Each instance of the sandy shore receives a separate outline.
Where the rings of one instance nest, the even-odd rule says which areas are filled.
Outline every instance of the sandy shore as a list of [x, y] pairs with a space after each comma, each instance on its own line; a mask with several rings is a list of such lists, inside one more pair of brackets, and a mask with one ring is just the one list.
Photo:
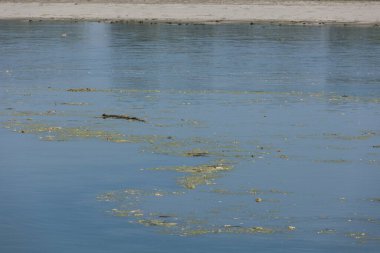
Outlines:
[[219, 3], [215, 0], [210, 0], [200, 4], [197, 0], [188, 0], [185, 4], [179, 0], [142, 0], [143, 4], [137, 4], [135, 0], [117, 1], [102, 3], [97, 0], [93, 2], [80, 1], [70, 2], [63, 0], [56, 2], [32, 2], [26, 0], [9, 2], [0, 1], [0, 20], [7, 20], [17, 19], [30, 20], [52, 19], [57, 20], [108, 20], [139, 21], [174, 22], [267, 22], [326, 23], [365, 24], [380, 24], [380, 2], [372, 1], [350, 1], [344, 2], [336, 1], [252, 1], [250, 4], [248, 0], [227, 0]]

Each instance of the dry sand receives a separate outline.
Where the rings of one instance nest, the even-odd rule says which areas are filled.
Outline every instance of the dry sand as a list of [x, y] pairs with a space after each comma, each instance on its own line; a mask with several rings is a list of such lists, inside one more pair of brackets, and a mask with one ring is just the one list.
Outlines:
[[201, 23], [216, 22], [275, 22], [286, 23], [290, 22], [303, 23], [334, 23], [357, 24], [380, 24], [380, 2], [376, 1], [304, 1], [246, 0], [183, 0], [115, 0], [107, 1], [103, 0], [85, 1], [61, 0], [33, 2], [29, 0], [4, 1], [0, 0], [0, 20], [14, 19], [33, 20], [49, 19], [62, 20], [97, 20], [144, 21], [167, 22], [197, 22]]

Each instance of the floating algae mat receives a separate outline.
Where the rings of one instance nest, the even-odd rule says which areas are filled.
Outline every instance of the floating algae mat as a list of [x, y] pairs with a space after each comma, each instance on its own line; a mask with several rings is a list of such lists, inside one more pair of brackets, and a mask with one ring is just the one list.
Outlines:
[[93, 129], [83, 126], [73, 127], [69, 127], [49, 125], [42, 123], [36, 123], [16, 121], [9, 121], [3, 124], [5, 128], [11, 129], [16, 132], [23, 134], [35, 134], [39, 136], [41, 140], [48, 141], [66, 141], [74, 139], [97, 139], [111, 142], [120, 143], [148, 143], [152, 144], [166, 138], [167, 137], [162, 136], [150, 135], [127, 135], [113, 131], [97, 130]]
[[125, 136], [121, 134], [113, 132], [98, 130], [93, 130], [83, 127], [67, 127], [55, 126], [43, 124], [32, 124], [16, 122], [5, 123], [6, 128], [10, 128], [20, 133], [25, 134], [38, 134], [41, 140], [50, 141], [65, 141], [73, 139], [99, 139], [114, 142], [129, 142], [125, 138]]
[[173, 171], [190, 174], [187, 176], [182, 177], [178, 180], [178, 184], [188, 189], [194, 189], [200, 185], [208, 185], [212, 184], [214, 180], [218, 177], [220, 172], [228, 171], [232, 169], [232, 166], [224, 163], [224, 161], [220, 161], [214, 164], [208, 164], [193, 166], [181, 166], [165, 167], [152, 169], [159, 171]]
[[[98, 196], [98, 201], [105, 201], [120, 205], [120, 208], [113, 208], [109, 213], [113, 216], [117, 217], [121, 219], [125, 219], [132, 223], [139, 224], [150, 227], [155, 227], [162, 232], [182, 236], [194, 236], [208, 234], [265, 234], [282, 233], [294, 230], [284, 226], [271, 227], [255, 226], [250, 225], [251, 221], [247, 221], [247, 217], [238, 219], [225, 219], [224, 221], [229, 221], [237, 225], [225, 224], [216, 224], [215, 215], [218, 216], [213, 209], [205, 213], [201, 213], [196, 217], [190, 212], [171, 213], [165, 212], [162, 208], [156, 209], [152, 209], [146, 205], [147, 201], [159, 203], [167, 198], [177, 197], [178, 202], [190, 207], [193, 203], [185, 203], [181, 201], [186, 196], [187, 192], [167, 192], [156, 190], [150, 192], [134, 189], [128, 189], [117, 192], [111, 192]], [[223, 212], [223, 207], [219, 212]], [[239, 216], [239, 213], [234, 214]]]

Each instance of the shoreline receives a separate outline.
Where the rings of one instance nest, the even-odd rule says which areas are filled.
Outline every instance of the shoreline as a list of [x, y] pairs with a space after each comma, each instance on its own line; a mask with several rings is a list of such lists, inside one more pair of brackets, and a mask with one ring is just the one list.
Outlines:
[[345, 2], [327, 1], [315, 2], [299, 0], [280, 2], [274, 0], [268, 1], [255, 1], [250, 4], [240, 4], [239, 0], [234, 4], [220, 4], [208, 3], [202, 4], [194, 3], [186, 4], [178, 3], [162, 4], [158, 3], [150, 4], [116, 3], [90, 3], [83, 1], [51, 3], [43, 2], [6, 2], [0, 1], [0, 20], [47, 20], [80, 21], [148, 22], [185, 23], [273, 23], [296, 24], [334, 24], [357, 25], [380, 25], [380, 2], [362, 1], [351, 1]]

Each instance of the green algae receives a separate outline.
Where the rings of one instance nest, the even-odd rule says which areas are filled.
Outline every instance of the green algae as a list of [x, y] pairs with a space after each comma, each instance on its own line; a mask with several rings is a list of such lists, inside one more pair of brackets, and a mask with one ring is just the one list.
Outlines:
[[224, 225], [220, 227], [203, 228], [191, 229], [186, 229], [186, 228], [182, 230], [180, 235], [185, 236], [193, 236], [209, 234], [272, 234], [276, 232], [277, 230], [270, 228], [259, 226], [251, 227], [247, 227], [228, 225]]
[[336, 230], [335, 229], [331, 229], [328, 228], [324, 229], [317, 231], [317, 234], [321, 235], [332, 234], [336, 234]]
[[144, 215], [142, 211], [138, 209], [134, 210], [120, 210], [115, 208], [115, 209], [110, 210], [112, 211], [112, 215], [119, 217], [142, 217]]
[[12, 130], [19, 133], [26, 134], [35, 134], [39, 136], [41, 140], [48, 141], [66, 141], [76, 139], [96, 139], [105, 141], [109, 142], [120, 143], [142, 143], [153, 144], [163, 140], [167, 138], [166, 136], [150, 135], [127, 135], [123, 134], [113, 131], [97, 130], [82, 126], [74, 127], [50, 125], [49, 124], [37, 123], [24, 122], [16, 121], [9, 121], [4, 123], [4, 127]]
[[342, 159], [331, 159], [329, 160], [314, 160], [314, 162], [320, 163], [324, 163], [339, 164], [351, 163], [351, 161]]
[[72, 89], [67, 89], [68, 92], [92, 92], [97, 91], [96, 89], [92, 88], [70, 88]]
[[177, 223], [173, 222], [169, 222], [155, 219], [150, 220], [148, 219], [141, 219], [143, 220], [138, 220], [138, 223], [147, 226], [151, 226], [168, 227], [172, 227], [177, 226]]
[[76, 106], [85, 106], [89, 105], [89, 103], [83, 102], [62, 102], [61, 105]]
[[184, 173], [199, 173], [203, 174], [214, 173], [224, 171], [228, 171], [232, 169], [232, 166], [226, 164], [222, 161], [220, 161], [215, 164], [205, 164], [193, 166], [180, 166], [164, 167], [152, 169], [155, 170], [174, 171]]
[[61, 112], [58, 112], [54, 110], [49, 110], [44, 112], [26, 111], [19, 111], [11, 113], [11, 116], [17, 117], [21, 117], [30, 116], [28, 117], [35, 116], [61, 116], [65, 115]]
[[153, 153], [158, 154], [175, 156], [192, 157], [214, 157], [218, 158], [249, 157], [248, 151], [241, 149], [236, 145], [232, 145], [226, 141], [218, 140], [218, 141], [211, 139], [207, 138], [197, 137], [182, 138], [182, 139], [171, 136], [165, 136], [167, 137], [158, 139], [151, 143], [152, 145], [146, 147], [144, 151]]
[[324, 133], [323, 136], [329, 139], [333, 139], [349, 141], [360, 140], [367, 140], [370, 138], [378, 135], [378, 133], [374, 131], [364, 131], [359, 135], [344, 135], [337, 133]]
[[226, 165], [222, 160], [217, 163], [211, 165], [207, 164], [192, 166], [180, 166], [166, 167], [156, 168], [152, 170], [165, 171], [173, 171], [183, 173], [187, 173], [191, 175], [182, 177], [177, 180], [177, 183], [181, 186], [188, 189], [194, 189], [200, 185], [208, 185], [212, 184], [214, 180], [218, 177], [220, 172], [228, 171], [232, 169], [232, 166]]
[[368, 239], [368, 234], [364, 232], [348, 232], [350, 233], [346, 233], [346, 235], [347, 237], [362, 241]]
[[287, 195], [291, 193], [289, 192], [283, 191], [275, 189], [271, 189], [267, 190], [255, 189], [256, 188], [249, 190], [249, 193], [253, 195], [266, 194], [278, 194]]
[[349, 232], [345, 234], [346, 236], [346, 237], [354, 239], [359, 243], [364, 243], [368, 242], [373, 241], [379, 242], [380, 241], [380, 237], [379, 236], [375, 236], [371, 235], [366, 232]]
[[165, 191], [156, 189], [151, 191], [147, 191], [138, 189], [123, 189], [125, 190], [107, 192], [103, 194], [97, 196], [97, 200], [100, 201], [104, 201], [108, 202], [113, 201], [122, 201], [129, 200], [127, 201], [138, 199], [144, 197], [160, 197], [172, 195], [180, 195], [184, 194], [184, 192], [178, 191]]
[[184, 155], [190, 157], [201, 157], [208, 156], [210, 154], [209, 151], [200, 149], [198, 148], [194, 149], [191, 149], [193, 150], [187, 151], [185, 152]]
[[[213, 156], [242, 158], [248, 155], [247, 151], [239, 148], [239, 144], [225, 141], [215, 141], [208, 139], [199, 137], [189, 138], [178, 140], [166, 137], [151, 135], [143, 135], [127, 136], [123, 135], [119, 138], [110, 138], [98, 137], [106, 134], [95, 134], [95, 129], [93, 134], [84, 132], [75, 134], [67, 139], [82, 138], [93, 138], [120, 143], [145, 143], [152, 144], [145, 149], [156, 146], [156, 153], [192, 157]], [[145, 219], [141, 220], [137, 223], [147, 226], [151, 226], [182, 229], [182, 231], [173, 230], [174, 233], [178, 233], [182, 235], [198, 235], [216, 233], [231, 233], [270, 234], [277, 230], [261, 227], [243, 227], [236, 225], [224, 225], [220, 227], [216, 225], [205, 225], [198, 228], [188, 228], [179, 222], [172, 223], [163, 221], [155, 218], [166, 218], [165, 215], [154, 217], [151, 213]], [[229, 169], [217, 169], [217, 165], [200, 165], [198, 166], [179, 166], [180, 168], [168, 170], [189, 174], [190, 175], [178, 178], [177, 183], [181, 186], [187, 189], [194, 189], [200, 185], [209, 185], [214, 183], [214, 180], [221, 176], [221, 173]], [[136, 205], [138, 200], [143, 200], [142, 197], [155, 197], [159, 198], [166, 195], [177, 194], [173, 192], [155, 191], [144, 191], [133, 189], [129, 189], [119, 192], [107, 193], [99, 197], [98, 200], [105, 201], [124, 201]], [[128, 209], [121, 208], [111, 210], [113, 216], [135, 219], [145, 214], [139, 209]], [[256, 189], [246, 192], [234, 192], [217, 188], [213, 193], [222, 194], [250, 194], [254, 195], [265, 194], [287, 194], [289, 193], [273, 190], [260, 190]], [[35, 133], [42, 133], [46, 132], [51, 134], [41, 137], [44, 140], [59, 140], [56, 136], [49, 133], [55, 133], [64, 132], [65, 127], [56, 127], [53, 125], [48, 129], [40, 132], [36, 131]], [[269, 151], [275, 148], [261, 145], [257, 149], [263, 152], [256, 152], [255, 155], [270, 155]], [[200, 126], [199, 122], [190, 120], [188, 121], [184, 120], [179, 124], [195, 127]], [[227, 94], [241, 94], [274, 95], [273, 93], [261, 92], [248, 93], [246, 92], [235, 93], [231, 92]], [[357, 136], [352, 140], [360, 140], [368, 138], [374, 135], [363, 133], [363, 135]], [[142, 90], [109, 90], [114, 92], [150, 92]], [[351, 140], [348, 136], [331, 136], [331, 138], [335, 138], [343, 140]], [[205, 144], [200, 148], [192, 148], [196, 144]], [[325, 160], [322, 162], [332, 162], [339, 163], [338, 160]], [[94, 89], [90, 91], [104, 92], [108, 92], [108, 90], [96, 90]], [[187, 218], [183, 218], [182, 223], [188, 224]], [[289, 158], [281, 155], [277, 158], [285, 159]], [[90, 92], [86, 90], [84, 91], [71, 91], [74, 92]], [[301, 94], [292, 94], [297, 96]], [[210, 94], [206, 92], [202, 94]]]
[[195, 189], [197, 186], [202, 185], [209, 185], [213, 184], [213, 180], [217, 178], [217, 175], [211, 174], [201, 174], [197, 175], [192, 175], [183, 177], [178, 180], [177, 183], [181, 186], [188, 189]]

